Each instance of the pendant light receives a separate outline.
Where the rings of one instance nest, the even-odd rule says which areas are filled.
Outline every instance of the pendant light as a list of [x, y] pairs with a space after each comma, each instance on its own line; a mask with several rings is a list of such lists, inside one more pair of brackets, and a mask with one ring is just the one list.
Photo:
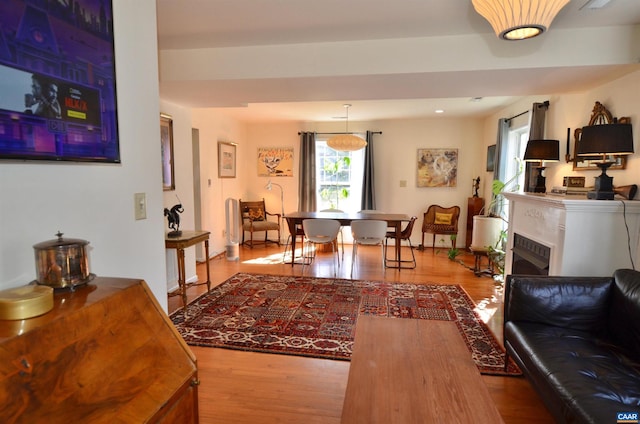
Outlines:
[[546, 31], [557, 14], [570, 0], [471, 0], [475, 10], [489, 22], [499, 38], [507, 40], [520, 40], [534, 37]]
[[355, 135], [349, 133], [348, 128], [348, 115], [349, 107], [351, 107], [351, 104], [344, 104], [346, 111], [346, 130], [344, 134], [336, 135], [327, 140], [327, 145], [331, 148], [338, 151], [354, 151], [359, 150], [367, 146], [367, 142], [363, 139]]

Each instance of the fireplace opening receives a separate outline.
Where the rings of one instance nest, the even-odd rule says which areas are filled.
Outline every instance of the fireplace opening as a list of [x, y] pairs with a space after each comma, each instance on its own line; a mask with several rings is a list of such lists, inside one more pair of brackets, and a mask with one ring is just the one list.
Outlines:
[[511, 274], [520, 275], [549, 275], [549, 262], [551, 249], [549, 247], [516, 233], [515, 232], [512, 253], [512, 267]]

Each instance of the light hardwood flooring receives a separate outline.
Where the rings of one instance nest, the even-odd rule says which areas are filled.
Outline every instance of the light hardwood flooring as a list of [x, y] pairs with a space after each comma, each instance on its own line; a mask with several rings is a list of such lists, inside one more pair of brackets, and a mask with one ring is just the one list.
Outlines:
[[[191, 347], [198, 360], [200, 421], [205, 424], [264, 423], [337, 424], [340, 420], [350, 362], [199, 347]], [[502, 341], [502, 307], [491, 277], [476, 277], [471, 269], [474, 261], [473, 255], [466, 253], [458, 257], [465, 265], [448, 260], [445, 249], [414, 251], [417, 261], [416, 269], [382, 269], [379, 247], [361, 246], [358, 251], [353, 278], [415, 283], [460, 284], [477, 304], [482, 316], [499, 340]], [[240, 261], [231, 262], [222, 256], [210, 260], [212, 285], [218, 285], [237, 272], [248, 272], [285, 275], [310, 275], [321, 277], [333, 277], [331, 253], [319, 253], [311, 266], [282, 264], [282, 247], [269, 245], [255, 248], [240, 247]], [[482, 376], [485, 383], [505, 423], [550, 423], [554, 422], [536, 393], [524, 378], [516, 377]], [[345, 245], [344, 261], [338, 270], [338, 277], [349, 278], [351, 263], [351, 245]], [[189, 288], [188, 297], [190, 301], [206, 290], [206, 285]], [[173, 296], [168, 299], [170, 312], [182, 307], [180, 296]], [[204, 264], [197, 264], [200, 281], [204, 281], [205, 273]], [[408, 248], [403, 248], [403, 259], [410, 255]]]

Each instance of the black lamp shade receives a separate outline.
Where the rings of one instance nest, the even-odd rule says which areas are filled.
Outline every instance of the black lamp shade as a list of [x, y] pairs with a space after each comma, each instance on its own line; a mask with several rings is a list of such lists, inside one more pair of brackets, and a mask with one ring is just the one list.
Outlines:
[[528, 141], [524, 156], [524, 161], [559, 161], [559, 140], [548, 140], [543, 139], [539, 140], [530, 140]]
[[631, 124], [606, 124], [602, 125], [596, 125], [583, 127], [581, 133], [581, 137], [577, 145], [576, 151], [576, 155], [588, 156], [593, 155], [625, 155], [634, 153], [632, 129]]

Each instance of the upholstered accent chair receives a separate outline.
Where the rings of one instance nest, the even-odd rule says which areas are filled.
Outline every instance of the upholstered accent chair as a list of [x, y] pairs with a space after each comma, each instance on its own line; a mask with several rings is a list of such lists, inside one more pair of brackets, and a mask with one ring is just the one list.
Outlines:
[[[264, 199], [257, 201], [243, 201], [239, 199], [239, 206], [242, 222], [242, 243], [252, 248], [256, 244], [276, 243], [280, 245], [280, 230], [281, 214], [275, 214], [269, 213], [266, 209]], [[277, 231], [277, 240], [268, 240], [268, 231]], [[264, 232], [264, 240], [256, 240], [254, 234], [258, 232]], [[244, 239], [247, 232], [249, 233], [249, 240]]]
[[[437, 205], [430, 205], [424, 215], [422, 230], [422, 237], [420, 249], [424, 249], [424, 243], [425, 233], [429, 233], [433, 234], [432, 248], [435, 247], [436, 234], [445, 235], [457, 235], [458, 231], [458, 223], [460, 212], [460, 206], [444, 207]], [[452, 248], [456, 249], [456, 237], [451, 238]]]

